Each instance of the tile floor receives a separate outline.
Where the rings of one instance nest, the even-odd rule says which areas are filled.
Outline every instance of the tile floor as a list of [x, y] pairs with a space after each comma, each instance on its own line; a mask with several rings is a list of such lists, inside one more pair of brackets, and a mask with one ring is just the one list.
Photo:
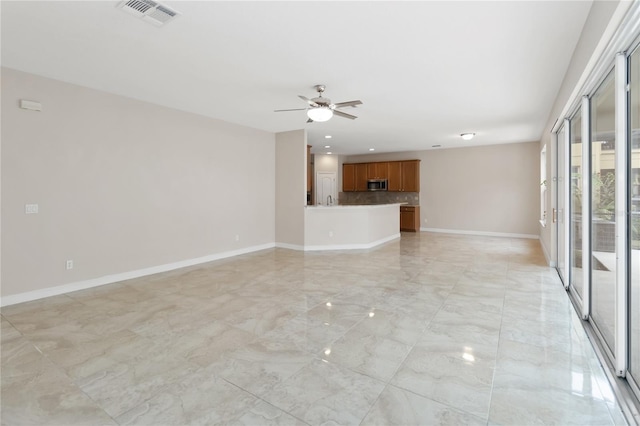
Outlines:
[[545, 266], [538, 240], [405, 233], [400, 240], [366, 252], [302, 252], [272, 249], [181, 270], [2, 308], [1, 421], [3, 425], [141, 424], [148, 425], [224, 424], [266, 425], [273, 424], [430, 425], [625, 424], [601, 367], [554, 270]]

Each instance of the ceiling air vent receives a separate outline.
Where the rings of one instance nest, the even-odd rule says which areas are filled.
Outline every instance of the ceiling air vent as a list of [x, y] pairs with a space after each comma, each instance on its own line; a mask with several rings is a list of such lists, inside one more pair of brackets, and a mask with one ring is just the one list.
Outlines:
[[118, 7], [124, 11], [148, 22], [160, 27], [180, 14], [176, 11], [167, 6], [151, 0], [126, 0], [119, 3]]

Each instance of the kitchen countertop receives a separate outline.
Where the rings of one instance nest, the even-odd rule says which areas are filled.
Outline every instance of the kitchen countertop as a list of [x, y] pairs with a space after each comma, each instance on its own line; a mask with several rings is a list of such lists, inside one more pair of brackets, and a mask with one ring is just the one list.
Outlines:
[[398, 206], [403, 205], [409, 205], [405, 202], [403, 203], [397, 203], [379, 204], [345, 205], [334, 205], [330, 206], [320, 205], [310, 205], [304, 206], [308, 209], [326, 209], [339, 208], [351, 209], [374, 208], [378, 208], [391, 206], [396, 205]]

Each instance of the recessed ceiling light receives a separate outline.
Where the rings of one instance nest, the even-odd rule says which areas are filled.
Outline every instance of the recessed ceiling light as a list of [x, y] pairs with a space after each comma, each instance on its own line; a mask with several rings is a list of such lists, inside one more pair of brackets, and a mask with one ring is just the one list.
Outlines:
[[375, 151], [375, 148], [369, 148], [369, 151]]
[[475, 135], [475, 133], [464, 133], [460, 135], [464, 140], [472, 140]]
[[331, 154], [333, 153], [329, 151], [328, 153], [327, 151], [327, 154]]
[[331, 139], [333, 137], [330, 135], [325, 135], [326, 140], [327, 139]]
[[329, 145], [325, 145], [324, 148], [330, 148], [330, 146]]

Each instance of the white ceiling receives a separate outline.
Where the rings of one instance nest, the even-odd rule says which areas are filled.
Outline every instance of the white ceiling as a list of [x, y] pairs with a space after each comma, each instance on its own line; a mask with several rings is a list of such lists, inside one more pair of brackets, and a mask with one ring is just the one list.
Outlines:
[[[329, 143], [336, 154], [367, 153], [371, 146], [380, 152], [432, 149], [438, 143], [442, 148], [539, 140], [592, 2], [588, 1], [430, 1], [426, 2], [372, 1], [339, 2], [317, 1], [283, 2], [165, 1], [182, 15], [159, 29], [116, 8], [118, 1], [1, 1], [2, 66], [12, 68], [273, 132], [307, 128], [313, 152], [324, 152], [323, 145]], [[336, 102], [361, 99], [363, 106], [343, 110], [360, 117], [353, 121], [334, 116], [329, 122], [306, 124], [305, 111], [276, 113], [272, 110], [306, 106], [296, 95], [314, 97], [314, 84], [326, 84], [326, 95]], [[458, 136], [464, 132], [476, 132], [476, 138], [467, 143]], [[323, 139], [326, 133], [334, 136], [330, 143]]]

